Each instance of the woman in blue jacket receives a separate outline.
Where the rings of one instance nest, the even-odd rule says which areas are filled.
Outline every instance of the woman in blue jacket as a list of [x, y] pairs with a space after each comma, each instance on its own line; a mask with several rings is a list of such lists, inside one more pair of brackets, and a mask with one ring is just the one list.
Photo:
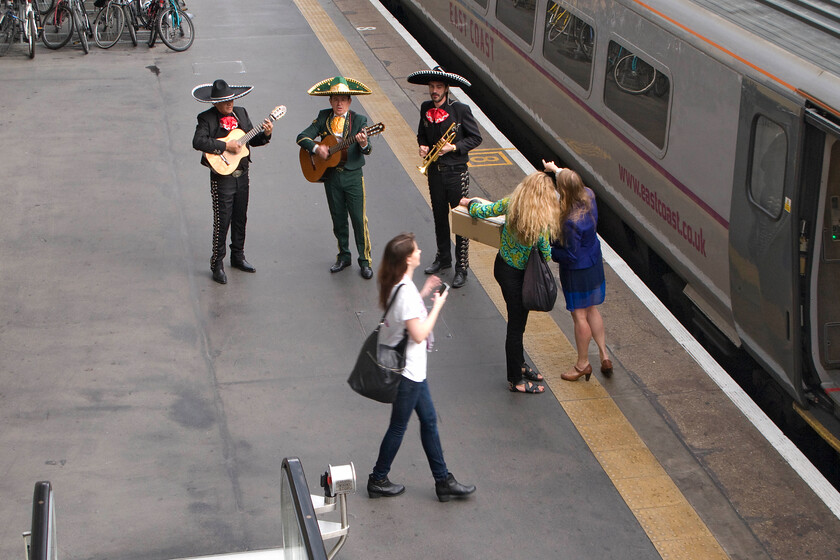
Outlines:
[[612, 374], [613, 367], [606, 350], [603, 320], [596, 306], [604, 302], [605, 296], [605, 279], [600, 244], [596, 231], [598, 215], [594, 192], [584, 185], [579, 175], [572, 170], [559, 168], [552, 162], [543, 162], [546, 172], [554, 173], [561, 210], [561, 234], [552, 241], [551, 256], [554, 261], [559, 263], [559, 275], [567, 309], [571, 312], [574, 325], [575, 340], [578, 356], [573, 368], [561, 375], [562, 379], [575, 382], [582, 376], [588, 382], [593, 369], [589, 362], [588, 351], [590, 339], [594, 339], [598, 347], [602, 373], [608, 376]]

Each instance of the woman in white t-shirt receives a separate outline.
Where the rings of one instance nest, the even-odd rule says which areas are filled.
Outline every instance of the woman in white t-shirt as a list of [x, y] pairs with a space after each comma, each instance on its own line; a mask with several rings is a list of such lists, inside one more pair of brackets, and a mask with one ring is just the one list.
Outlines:
[[[398, 287], [402, 286], [386, 315], [384, 324], [380, 331], [379, 344], [396, 346], [407, 332], [409, 338], [406, 350], [406, 363], [396, 400], [393, 404], [389, 427], [381, 444], [378, 459], [369, 478], [367, 487], [370, 498], [398, 496], [405, 491], [405, 486], [390, 482], [388, 476], [392, 463], [399, 449], [413, 410], [417, 412], [421, 429], [421, 441], [434, 477], [436, 493], [440, 501], [445, 502], [454, 497], [464, 497], [475, 492], [475, 486], [460, 484], [448, 470], [444, 460], [437, 427], [437, 416], [426, 381], [427, 348], [432, 339], [432, 330], [447, 296], [434, 290], [442, 283], [437, 276], [430, 276], [419, 292], [412, 280], [413, 273], [420, 263], [420, 251], [412, 233], [401, 233], [387, 244], [378, 270], [379, 304], [385, 310]], [[427, 312], [423, 299], [433, 293], [432, 310]]]

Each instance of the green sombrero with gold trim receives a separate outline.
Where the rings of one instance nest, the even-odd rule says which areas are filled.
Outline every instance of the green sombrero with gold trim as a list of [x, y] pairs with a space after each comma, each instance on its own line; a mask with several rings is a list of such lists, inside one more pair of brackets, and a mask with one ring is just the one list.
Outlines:
[[340, 76], [336, 76], [322, 81], [312, 86], [307, 92], [309, 95], [318, 96], [341, 95], [367, 95], [372, 93], [371, 89], [357, 80]]

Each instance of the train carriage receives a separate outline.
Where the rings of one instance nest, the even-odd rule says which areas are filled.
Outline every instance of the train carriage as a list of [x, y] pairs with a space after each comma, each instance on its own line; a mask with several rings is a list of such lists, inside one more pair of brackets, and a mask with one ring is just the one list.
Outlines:
[[652, 251], [677, 275], [701, 325], [712, 326], [715, 335], [745, 349], [805, 408], [817, 401], [833, 403], [834, 414], [840, 416], [840, 212], [840, 9], [835, 2], [816, 0], [456, 0], [398, 0], [399, 4], [455, 50], [460, 59], [554, 152], [581, 173], [633, 233], [642, 252]]

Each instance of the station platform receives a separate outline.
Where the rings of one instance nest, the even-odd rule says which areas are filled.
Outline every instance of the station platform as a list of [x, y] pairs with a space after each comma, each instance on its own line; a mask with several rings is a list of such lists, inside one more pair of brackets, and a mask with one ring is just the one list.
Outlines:
[[[32, 483], [50, 479], [56, 492], [59, 559], [169, 559], [278, 547], [281, 459], [299, 456], [314, 494], [326, 465], [354, 462], [360, 492], [350, 498], [350, 537], [338, 558], [371, 560], [396, 558], [779, 559], [840, 557], [840, 519], [814, 489], [824, 485], [790, 462], [770, 443], [686, 349], [687, 342], [661, 323], [626, 282], [629, 273], [608, 248], [607, 297], [602, 310], [616, 373], [570, 384], [559, 377], [574, 361], [571, 318], [562, 308], [530, 315], [525, 346], [530, 363], [546, 377], [546, 395], [521, 395], [507, 391], [504, 368], [505, 306], [491, 272], [495, 250], [472, 242], [470, 279], [463, 289], [452, 290], [437, 326], [428, 370], [447, 465], [459, 480], [478, 486], [470, 500], [439, 504], [413, 420], [390, 476], [408, 488], [399, 498], [369, 500], [364, 489], [391, 411], [352, 392], [345, 382], [362, 342], [380, 318], [375, 280], [363, 280], [356, 265], [332, 275], [335, 247], [323, 187], [301, 175], [295, 138], [329, 102], [305, 93], [312, 84], [341, 73], [372, 87], [374, 95], [354, 98], [351, 108], [386, 126], [364, 168], [374, 271], [386, 242], [402, 230], [415, 232], [426, 264], [434, 257], [434, 231], [425, 178], [419, 172], [415, 132], [426, 87], [409, 85], [404, 77], [430, 63], [371, 0], [190, 0], [196, 42], [184, 53], [123, 43], [85, 56], [74, 45], [52, 52], [39, 45], [33, 61], [15, 46], [0, 62], [0, 121], [5, 128], [0, 246], [0, 507], [0, 557], [13, 558], [21, 552], [17, 532], [28, 528]], [[257, 274], [227, 268], [228, 285], [213, 283], [209, 269], [212, 211], [207, 174], [191, 144], [196, 114], [207, 108], [190, 97], [191, 88], [218, 78], [256, 88], [239, 102], [257, 123], [280, 103], [288, 108], [267, 146], [254, 148], [246, 254]], [[472, 194], [493, 200], [508, 194], [525, 174], [523, 157], [485, 128], [483, 144], [472, 153]]]

